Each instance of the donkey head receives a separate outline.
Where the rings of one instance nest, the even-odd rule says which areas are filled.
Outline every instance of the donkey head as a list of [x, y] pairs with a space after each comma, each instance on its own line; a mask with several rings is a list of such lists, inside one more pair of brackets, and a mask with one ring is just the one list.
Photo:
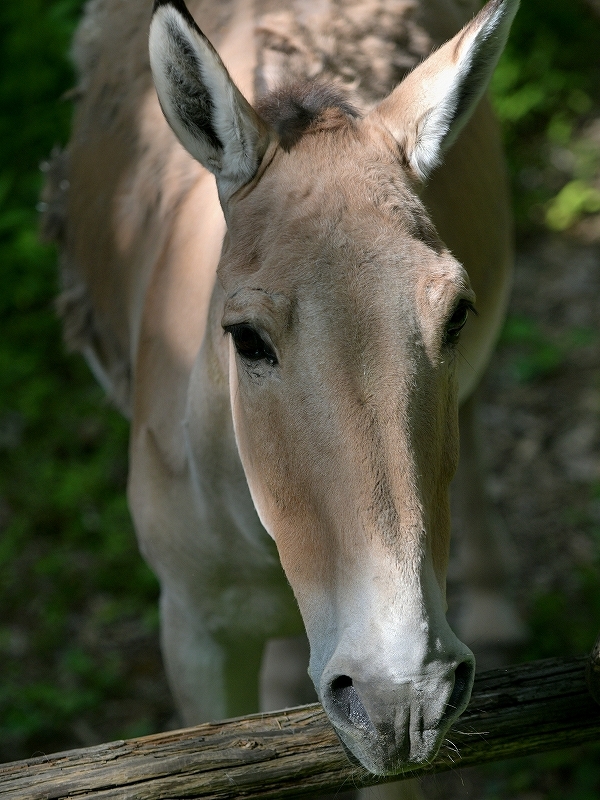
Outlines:
[[417, 192], [466, 122], [484, 90], [504, 44], [519, 0], [492, 0], [467, 27], [414, 70], [381, 104], [363, 118], [332, 89], [307, 85], [276, 93], [254, 111], [233, 83], [221, 61], [180, 0], [157, 1], [150, 33], [151, 63], [162, 109], [183, 146], [215, 175], [228, 227], [218, 271], [225, 297], [222, 326], [229, 335], [230, 399], [239, 454], [259, 517], [277, 544], [283, 566], [297, 598], [311, 644], [310, 672], [319, 697], [343, 743], [371, 772], [385, 774], [422, 764], [436, 752], [446, 731], [468, 703], [474, 672], [474, 657], [452, 632], [445, 619], [445, 582], [450, 534], [449, 487], [458, 459], [456, 358], [459, 336], [475, 300], [467, 274], [439, 239]]

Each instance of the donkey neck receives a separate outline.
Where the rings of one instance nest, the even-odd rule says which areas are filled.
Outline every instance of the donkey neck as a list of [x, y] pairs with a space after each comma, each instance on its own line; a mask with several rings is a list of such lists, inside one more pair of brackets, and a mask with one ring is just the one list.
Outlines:
[[257, 62], [255, 77], [255, 93], [258, 98], [272, 90], [284, 81], [314, 79], [333, 84], [344, 89], [350, 100], [366, 112], [400, 82], [404, 76], [435, 48], [459, 29], [475, 10], [476, 3], [469, 0], [349, 0], [256, 0], [257, 24], [256, 30]]

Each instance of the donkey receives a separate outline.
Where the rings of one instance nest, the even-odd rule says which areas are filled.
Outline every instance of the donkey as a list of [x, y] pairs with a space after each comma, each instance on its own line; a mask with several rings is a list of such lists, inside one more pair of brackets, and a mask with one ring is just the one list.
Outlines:
[[304, 629], [310, 646], [308, 669], [315, 691], [343, 744], [372, 774], [395, 774], [428, 762], [469, 700], [475, 659], [446, 621], [445, 589], [450, 537], [449, 488], [459, 460], [459, 412], [464, 448], [456, 481], [470, 562], [464, 577], [476, 610], [463, 625], [468, 637], [514, 638], [518, 623], [504, 597], [502, 558], [488, 518], [474, 439], [474, 393], [503, 322], [511, 273], [511, 227], [500, 141], [484, 92], [507, 37], [519, 0], [492, 0], [470, 21], [466, 0], [203, 0], [190, 4], [221, 57], [181, 0], [156, 0], [151, 18], [146, 2], [90, 0], [73, 47], [80, 80], [72, 140], [50, 175], [50, 214], [62, 251], [63, 292], [60, 302], [68, 341], [84, 353], [97, 377], [131, 422], [129, 501], [142, 554], [160, 578], [161, 640], [166, 670], [178, 710], [186, 725], [306, 700]]

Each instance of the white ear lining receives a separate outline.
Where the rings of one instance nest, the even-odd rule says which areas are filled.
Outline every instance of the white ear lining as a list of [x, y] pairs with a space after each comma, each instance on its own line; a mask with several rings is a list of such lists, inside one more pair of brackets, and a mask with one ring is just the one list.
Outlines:
[[[448, 141], [455, 110], [458, 104], [458, 97], [460, 84], [455, 82], [452, 88], [448, 89], [443, 100], [432, 106], [423, 116], [419, 123], [414, 147], [409, 157], [409, 161], [418, 178], [422, 181], [426, 180], [431, 171], [441, 163], [443, 150], [450, 146]], [[453, 134], [452, 139], [456, 138]]]
[[411, 72], [368, 116], [376, 125], [384, 127], [394, 138], [416, 177], [424, 182], [441, 161], [443, 152], [450, 147], [468, 120], [485, 90], [507, 39], [511, 24], [519, 4], [519, 0], [490, 0], [477, 16], [452, 39], [435, 51]]
[[[160, 5], [151, 22], [149, 41], [150, 61], [158, 97], [168, 122], [185, 148], [195, 158], [213, 172], [218, 172], [221, 168], [222, 147], [215, 130], [211, 131], [211, 123], [208, 104], [205, 109], [206, 123], [201, 133], [188, 115], [191, 85], [184, 86], [184, 76], [194, 65], [199, 71], [198, 79], [203, 78], [201, 67], [205, 55], [200, 49], [203, 43], [194, 33], [178, 11], [171, 5]], [[189, 50], [188, 54], [184, 54], [176, 41], [183, 42]], [[183, 55], [187, 55], [188, 61], [184, 61]]]
[[214, 102], [213, 121], [216, 132], [224, 146], [225, 156], [223, 160], [221, 178], [225, 180], [229, 179], [247, 181], [253, 177], [257, 167], [257, 152], [261, 132], [256, 114], [232, 81], [214, 52], [206, 47], [208, 63], [212, 62], [211, 69], [202, 64], [202, 73], [211, 97], [220, 98], [222, 102]]
[[149, 44], [151, 65], [158, 96], [167, 120], [182, 144], [191, 155], [216, 175], [221, 194], [226, 197], [253, 177], [266, 146], [266, 127], [234, 84], [217, 53], [208, 42], [173, 5], [166, 3], [158, 7], [151, 23]]
[[[444, 151], [451, 147], [484, 93], [506, 42], [511, 24], [520, 3], [516, 2], [489, 3], [489, 17], [475, 34], [460, 56], [458, 65], [451, 72], [452, 78], [439, 101], [433, 105], [420, 122], [414, 149], [409, 158], [412, 168], [421, 180], [425, 180], [432, 170], [441, 162]], [[469, 94], [464, 110], [460, 110], [461, 96], [464, 92]], [[445, 82], [440, 74], [438, 80], [442, 87]]]

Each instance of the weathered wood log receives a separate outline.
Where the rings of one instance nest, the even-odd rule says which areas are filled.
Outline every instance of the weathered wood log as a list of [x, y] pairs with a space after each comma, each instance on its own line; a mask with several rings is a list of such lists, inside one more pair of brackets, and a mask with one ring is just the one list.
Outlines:
[[591, 652], [586, 668], [586, 681], [589, 691], [599, 705], [600, 703], [600, 634]]
[[[105, 800], [157, 800], [167, 798], [288, 798], [318, 791], [324, 792], [383, 782], [348, 761], [321, 707], [316, 704], [291, 710], [203, 725], [189, 729], [80, 749], [0, 766], [0, 799], [21, 800], [47, 800], [63, 798], [101, 798]], [[550, 659], [483, 673], [477, 678], [469, 707], [451, 730], [438, 756], [427, 768], [407, 773], [406, 777], [556, 749], [600, 738], [600, 710], [586, 689], [586, 658], [574, 659]]]

